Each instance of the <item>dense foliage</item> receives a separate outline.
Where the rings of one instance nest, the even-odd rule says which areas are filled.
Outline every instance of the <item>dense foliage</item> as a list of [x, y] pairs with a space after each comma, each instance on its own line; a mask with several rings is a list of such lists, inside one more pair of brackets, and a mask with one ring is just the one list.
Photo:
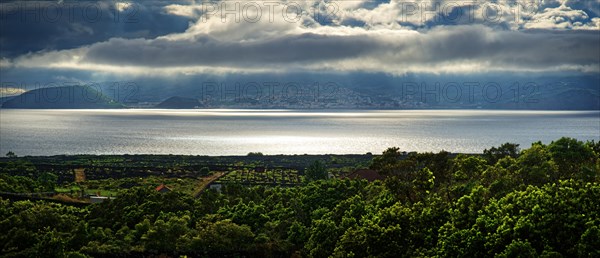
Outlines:
[[[13, 201], [0, 198], [0, 248], [3, 256], [91, 256], [120, 254], [214, 256], [245, 256], [377, 257], [600, 257], [600, 144], [593, 142], [584, 143], [570, 138], [563, 138], [548, 145], [536, 143], [521, 152], [518, 145], [509, 144], [487, 150], [484, 155], [452, 155], [446, 152], [434, 153], [412, 153], [404, 158], [398, 148], [390, 148], [381, 155], [373, 157], [371, 167], [387, 177], [384, 181], [336, 179], [311, 181], [296, 187], [243, 186], [236, 184], [225, 185], [220, 192], [206, 190], [196, 198], [181, 192], [160, 193], [148, 187], [138, 186], [121, 192], [117, 199], [84, 207], [77, 207], [41, 201]], [[309, 171], [315, 175], [313, 179], [323, 178], [323, 164], [314, 164]]]

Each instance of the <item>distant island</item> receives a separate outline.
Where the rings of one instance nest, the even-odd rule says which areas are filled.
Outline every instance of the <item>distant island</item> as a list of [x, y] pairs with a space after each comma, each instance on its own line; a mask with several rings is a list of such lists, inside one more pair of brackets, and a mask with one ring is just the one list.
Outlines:
[[94, 88], [87, 86], [63, 86], [61, 87], [55, 87], [43, 88], [31, 90], [14, 97], [5, 97], [2, 103], [2, 108], [27, 109], [105, 109], [124, 108], [124, 105], [110, 98]]
[[2, 108], [39, 109], [99, 109], [132, 108], [185, 109], [205, 108], [212, 109], [226, 108], [247, 109], [276, 109], [353, 110], [398, 110], [431, 109], [480, 109], [503, 110], [600, 110], [600, 90], [592, 84], [577, 85], [560, 82], [558, 83], [517, 88], [509, 84], [484, 88], [486, 93], [469, 92], [465, 89], [453, 92], [447, 87], [438, 87], [439, 92], [429, 91], [422, 89], [409, 90], [406, 86], [366, 89], [355, 86], [340, 86], [329, 92], [302, 90], [296, 93], [253, 94], [247, 93], [248, 89], [240, 87], [241, 93], [216, 90], [210, 94], [202, 94], [188, 86], [164, 89], [158, 88], [136, 88], [135, 91], [116, 93], [110, 84], [102, 84], [98, 87], [80, 86], [70, 86], [41, 88], [19, 93], [0, 96], [0, 104]]
[[156, 108], [165, 109], [192, 109], [202, 107], [202, 105], [199, 101], [198, 99], [175, 96], [176, 97], [171, 97], [162, 102], [155, 106]]

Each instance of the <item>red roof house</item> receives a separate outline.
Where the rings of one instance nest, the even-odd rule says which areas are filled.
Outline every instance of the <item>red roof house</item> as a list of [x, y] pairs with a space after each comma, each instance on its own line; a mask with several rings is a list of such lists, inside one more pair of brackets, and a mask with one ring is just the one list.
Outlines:
[[159, 185], [158, 188], [157, 186], [155, 190], [162, 193], [169, 192], [172, 190], [170, 189], [166, 186], [163, 184]]

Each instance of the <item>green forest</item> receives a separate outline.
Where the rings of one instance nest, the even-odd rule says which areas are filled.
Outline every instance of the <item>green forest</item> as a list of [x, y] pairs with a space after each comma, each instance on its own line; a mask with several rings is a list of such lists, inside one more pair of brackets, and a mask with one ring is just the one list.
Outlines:
[[[0, 252], [2, 257], [90, 257], [107, 256], [166, 257], [600, 257], [600, 142], [584, 142], [569, 138], [562, 138], [547, 144], [537, 142], [526, 148], [510, 143], [484, 150], [481, 154], [421, 153], [406, 153], [398, 148], [390, 148], [378, 155], [365, 155], [371, 161], [354, 167], [375, 170], [386, 179], [370, 182], [363, 179], [347, 179], [331, 161], [312, 160], [301, 173], [294, 174], [295, 185], [244, 184], [235, 180], [245, 174], [224, 171], [223, 188], [198, 191], [184, 190], [198, 180], [187, 172], [167, 174], [153, 173], [144, 182], [114, 191], [117, 198], [96, 204], [4, 197], [0, 198]], [[75, 186], [70, 177], [24, 163], [13, 154], [0, 160], [0, 192], [50, 192]], [[106, 172], [107, 177], [93, 179], [86, 187], [122, 183]], [[155, 189], [162, 177], [181, 189], [162, 193]], [[292, 176], [273, 174], [273, 178], [290, 182]], [[126, 171], [121, 171], [118, 177], [127, 182]], [[214, 173], [203, 167], [203, 174]]]

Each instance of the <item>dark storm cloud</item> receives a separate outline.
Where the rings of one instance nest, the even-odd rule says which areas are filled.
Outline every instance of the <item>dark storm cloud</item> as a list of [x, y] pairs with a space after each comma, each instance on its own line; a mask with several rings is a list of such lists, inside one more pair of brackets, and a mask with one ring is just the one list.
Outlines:
[[354, 35], [321, 35], [308, 33], [297, 35], [287, 35], [273, 39], [245, 42], [231, 42], [221, 41], [206, 35], [197, 35], [193, 41], [160, 39], [152, 40], [137, 40], [114, 39], [91, 46], [82, 62], [102, 64], [114, 64], [149, 67], [190, 66], [230, 66], [234, 67], [265, 66], [285, 64], [316, 64], [326, 62], [355, 60], [358, 68], [365, 62], [373, 62], [390, 66], [397, 65], [407, 67], [457, 61], [485, 62], [495, 65], [511, 68], [539, 68], [566, 65], [576, 66], [597, 65], [600, 61], [600, 35], [595, 31], [532, 31], [528, 32], [510, 31], [497, 31], [481, 26], [454, 26], [442, 29], [434, 29], [426, 33], [412, 33], [393, 35], [370, 34]]
[[[532, 31], [528, 32], [518, 31], [494, 31], [488, 28], [467, 26], [450, 29], [436, 29], [432, 34], [432, 38], [419, 42], [424, 45], [412, 44], [411, 49], [415, 51], [423, 49], [420, 54], [422, 59], [431, 62], [438, 62], [450, 60], [479, 60], [499, 64], [527, 67], [544, 67], [560, 65], [592, 65], [600, 62], [600, 35], [595, 31]], [[413, 55], [414, 58], [419, 58]]]
[[118, 1], [103, 0], [101, 1], [3, 1], [0, 5], [0, 43], [1, 47], [0, 57], [12, 58], [30, 52], [35, 52], [43, 50], [54, 50], [69, 49], [104, 41], [114, 37], [129, 38], [154, 38], [161, 35], [184, 31], [188, 26], [189, 18], [166, 14], [163, 9], [165, 5], [174, 3], [178, 1], [142, 1], [132, 2], [128, 9], [119, 10]]
[[150, 40], [135, 40], [113, 39], [105, 43], [100, 43], [91, 47], [84, 60], [95, 63], [112, 64], [117, 63], [126, 65], [163, 67], [168, 66], [193, 66], [228, 65], [241, 66], [271, 64], [315, 62], [359, 57], [374, 51], [379, 47], [383, 47], [382, 43], [363, 36], [343, 36], [321, 35], [307, 33], [300, 35], [291, 35], [269, 40], [248, 42], [226, 42], [215, 39], [207, 35], [197, 36], [193, 42], [187, 41], [173, 41], [164, 39]]

